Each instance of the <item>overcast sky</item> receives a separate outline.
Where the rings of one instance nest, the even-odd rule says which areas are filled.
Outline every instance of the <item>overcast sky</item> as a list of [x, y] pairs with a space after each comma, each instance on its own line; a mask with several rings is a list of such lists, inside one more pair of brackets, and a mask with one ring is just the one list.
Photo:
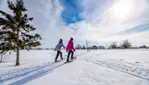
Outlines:
[[[145, 45], [149, 45], [149, 0], [23, 0], [25, 1], [25, 5], [28, 10], [28, 14], [33, 17], [34, 17], [34, 21], [31, 23], [37, 28], [37, 32], [39, 32], [43, 38], [42, 43], [42, 47], [46, 47], [48, 48], [55, 47], [55, 46], [61, 37], [64, 41], [65, 46], [70, 38], [70, 37], [74, 37], [74, 41], [76, 45], [77, 44], [80, 43], [81, 45], [85, 44], [85, 39], [87, 39], [89, 43], [89, 45], [93, 45], [95, 44], [100, 45], [104, 45], [108, 44], [112, 42], [118, 42], [118, 44], [127, 39], [134, 45], [132, 46], [139, 46], [145, 44]], [[7, 12], [11, 12], [7, 7], [7, 0], [0, 0], [0, 9], [5, 11]]]

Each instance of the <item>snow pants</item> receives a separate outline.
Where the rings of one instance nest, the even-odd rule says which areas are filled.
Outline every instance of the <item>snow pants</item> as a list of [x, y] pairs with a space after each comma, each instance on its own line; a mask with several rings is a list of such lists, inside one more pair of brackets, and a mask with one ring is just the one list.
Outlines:
[[57, 54], [55, 58], [55, 60], [56, 62], [59, 55], [60, 55], [61, 59], [63, 59], [62, 54], [62, 52], [61, 51], [57, 51]]
[[69, 58], [71, 54], [71, 59], [74, 59], [73, 54], [75, 53], [73, 51], [69, 51], [67, 57], [67, 61], [69, 61]]

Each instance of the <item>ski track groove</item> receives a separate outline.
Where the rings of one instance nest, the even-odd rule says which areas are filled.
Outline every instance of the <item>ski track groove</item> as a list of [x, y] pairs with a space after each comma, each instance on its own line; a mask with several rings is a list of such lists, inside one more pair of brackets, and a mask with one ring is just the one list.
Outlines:
[[[23, 78], [28, 76], [33, 75], [37, 73], [41, 73], [39, 72], [49, 67], [50, 68], [54, 67], [52, 68], [54, 68], [56, 64], [55, 62], [50, 62], [52, 63], [48, 62], [45, 62], [41, 64], [36, 66], [23, 68], [21, 69], [16, 69], [5, 73], [0, 75], [0, 84], [10, 80], [16, 80], [20, 78]], [[85, 53], [81, 53], [77, 55], [74, 56], [80, 56], [86, 54], [86, 51]], [[64, 63], [57, 62], [61, 65], [59, 66], [66, 64], [63, 62]], [[11, 85], [15, 85], [15, 81], [14, 83], [10, 84]], [[51, 70], [53, 69], [48, 69]]]
[[59, 67], [60, 67], [65, 64], [64, 62], [60, 62], [56, 64], [52, 64], [51, 66], [48, 66], [44, 68], [34, 72], [34, 74], [28, 75], [22, 79], [9, 84], [7, 85], [17, 85], [24, 84], [38, 78], [43, 76], [44, 75], [51, 73], [53, 71]]
[[[132, 75], [133, 76], [137, 77], [141, 79], [149, 81], [149, 69], [143, 68], [140, 67], [132, 64], [128, 65], [126, 65], [130, 63], [125, 62], [120, 62], [112, 60], [108, 59], [110, 60], [105, 60], [101, 61], [97, 60], [96, 61], [92, 60], [93, 56], [85, 56], [84, 60], [83, 58], [80, 58], [80, 60], [82, 60], [86, 61], [90, 63], [94, 63], [94, 64], [106, 67], [110, 69], [111, 69], [122, 72], [128, 74]], [[13, 79], [17, 79], [21, 77], [27, 77], [31, 75], [38, 74], [42, 73], [40, 74], [42, 74], [43, 70], [48, 71], [48, 72], [54, 68], [55, 66], [58, 67], [59, 67], [59, 64], [61, 65], [60, 66], [64, 64], [65, 63], [61, 64], [63, 63], [60, 64], [59, 62], [58, 66], [56, 66], [56, 63], [55, 65], [53, 61], [53, 63], [46, 62], [42, 64], [34, 67], [28, 68], [19, 69], [8, 72], [0, 75], [0, 83], [2, 83]], [[89, 52], [84, 52], [86, 53], [81, 53], [77, 55], [74, 56], [78, 56], [76, 57], [81, 56], [86, 54]], [[103, 54], [99, 53], [101, 54], [97, 54], [94, 56], [98, 56], [107, 54], [109, 53], [101, 53]], [[79, 80], [84, 82], [84, 79], [83, 81], [82, 77], [77, 78], [79, 79]], [[11, 85], [15, 85], [15, 81], [14, 83], [10, 84]], [[111, 52], [114, 53], [118, 53], [116, 52]]]
[[[87, 61], [87, 62], [96, 64], [102, 66], [107, 67], [107, 68], [122, 72], [128, 74], [132, 75], [133, 76], [137, 77], [141, 79], [149, 81], [149, 69], [140, 67], [135, 65], [131, 63], [120, 62], [112, 60], [110, 62], [110, 58], [109, 60], [98, 61], [100, 60], [93, 61], [95, 60], [91, 60], [93, 56], [89, 57], [91, 56], [86, 56], [85, 59], [80, 59], [86, 61]], [[109, 53], [104, 53], [102, 54], [97, 54], [96, 56], [108, 54]], [[113, 52], [111, 53], [115, 53], [117, 52]], [[129, 64], [131, 65], [126, 65]]]
[[55, 63], [50, 63], [48, 61], [46, 65], [44, 62], [44, 64], [37, 66], [36, 66], [32, 69], [24, 70], [26, 71], [17, 72], [13, 73], [13, 71], [11, 75], [10, 72], [8, 75], [0, 76], [0, 82], [10, 81], [8, 80], [10, 80], [19, 78], [27, 75], [38, 71], [41, 69], [43, 69], [47, 67], [48, 66], [50, 66], [54, 64]]

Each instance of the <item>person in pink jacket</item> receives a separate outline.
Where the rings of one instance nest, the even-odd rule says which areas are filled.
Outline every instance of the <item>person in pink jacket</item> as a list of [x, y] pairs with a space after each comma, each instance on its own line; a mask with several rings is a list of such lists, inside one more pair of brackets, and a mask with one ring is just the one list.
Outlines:
[[69, 62], [70, 61], [69, 57], [71, 53], [71, 60], [75, 58], [73, 56], [75, 50], [73, 40], [73, 38], [71, 38], [68, 43], [66, 49], [67, 53], [68, 51], [67, 61], [65, 62]]

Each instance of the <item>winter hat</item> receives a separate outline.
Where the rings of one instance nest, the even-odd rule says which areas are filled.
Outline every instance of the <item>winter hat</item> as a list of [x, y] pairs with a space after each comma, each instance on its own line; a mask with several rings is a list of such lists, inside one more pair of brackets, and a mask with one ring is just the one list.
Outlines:
[[58, 41], [61, 43], [64, 41], [61, 39]]
[[70, 40], [73, 40], [73, 37], [71, 37]]

